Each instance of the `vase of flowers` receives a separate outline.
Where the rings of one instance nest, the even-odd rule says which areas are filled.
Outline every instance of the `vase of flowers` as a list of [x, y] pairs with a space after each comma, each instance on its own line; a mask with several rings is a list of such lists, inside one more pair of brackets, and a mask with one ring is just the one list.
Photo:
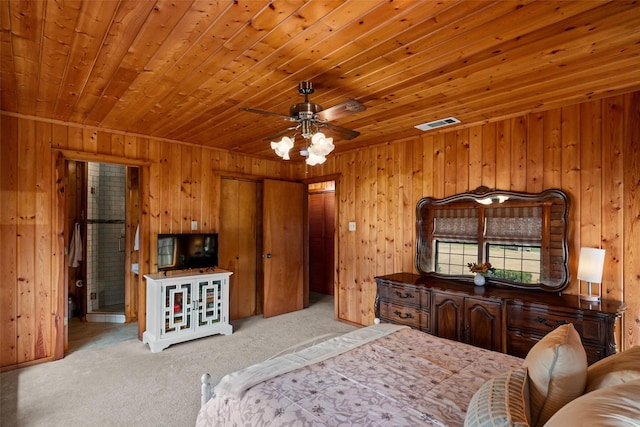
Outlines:
[[488, 262], [483, 263], [467, 263], [468, 267], [472, 273], [475, 273], [474, 280], [474, 284], [477, 286], [484, 286], [486, 280], [485, 277], [487, 274], [495, 272], [495, 268]]

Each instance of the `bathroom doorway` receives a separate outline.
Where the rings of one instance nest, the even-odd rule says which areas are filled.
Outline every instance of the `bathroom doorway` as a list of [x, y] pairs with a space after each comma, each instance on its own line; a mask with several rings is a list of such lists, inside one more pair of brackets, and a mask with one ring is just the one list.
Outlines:
[[68, 339], [70, 351], [137, 337], [138, 278], [137, 273], [139, 206], [139, 168], [124, 165], [92, 162], [68, 161], [67, 222], [65, 235], [69, 236], [68, 247], [68, 282], [69, 308]]

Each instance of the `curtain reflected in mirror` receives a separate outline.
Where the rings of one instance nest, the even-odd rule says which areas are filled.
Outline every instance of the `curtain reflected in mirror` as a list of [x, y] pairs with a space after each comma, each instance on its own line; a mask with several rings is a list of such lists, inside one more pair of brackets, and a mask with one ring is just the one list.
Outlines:
[[470, 192], [439, 199], [425, 197], [417, 203], [417, 233], [416, 268], [421, 275], [430, 275], [472, 281], [473, 275], [468, 265], [490, 263], [493, 271], [486, 275], [487, 282], [512, 287], [560, 291], [568, 285], [568, 197], [560, 190], [552, 189], [537, 193], [524, 193], [495, 190], [482, 187]]

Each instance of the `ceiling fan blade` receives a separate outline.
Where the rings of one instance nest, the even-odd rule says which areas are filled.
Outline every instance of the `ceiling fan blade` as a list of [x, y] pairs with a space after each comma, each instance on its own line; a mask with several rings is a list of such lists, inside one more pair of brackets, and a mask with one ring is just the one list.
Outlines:
[[250, 108], [239, 108], [239, 110], [254, 113], [266, 115], [269, 115], [278, 117], [291, 121], [296, 120], [291, 117], [292, 116], [284, 115], [267, 111], [254, 109]]
[[273, 141], [281, 137], [286, 135], [290, 135], [292, 131], [296, 129], [296, 127], [291, 127], [274, 134], [263, 138], [263, 140], [268, 141]]
[[329, 130], [339, 135], [342, 139], [350, 140], [355, 138], [361, 134], [356, 131], [338, 126], [327, 123], [323, 123], [321, 127], [325, 127]]
[[366, 110], [366, 106], [360, 102], [353, 99], [348, 100], [328, 108], [317, 113], [316, 116], [319, 120], [326, 121], [330, 121], [334, 120], [356, 113]]

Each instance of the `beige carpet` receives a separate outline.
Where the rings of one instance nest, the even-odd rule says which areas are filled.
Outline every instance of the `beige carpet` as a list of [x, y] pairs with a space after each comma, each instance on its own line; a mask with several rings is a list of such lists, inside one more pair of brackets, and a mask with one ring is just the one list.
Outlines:
[[136, 339], [89, 348], [80, 347], [61, 360], [33, 366], [0, 374], [0, 426], [194, 426], [200, 403], [200, 376], [206, 372], [211, 374], [215, 383], [225, 374], [276, 355], [301, 343], [318, 337], [323, 338], [354, 330], [353, 326], [334, 320], [332, 297], [314, 294], [309, 309], [265, 319], [259, 316], [233, 321], [234, 333], [229, 336], [218, 335], [175, 345], [159, 353], [153, 354], [146, 345]]

